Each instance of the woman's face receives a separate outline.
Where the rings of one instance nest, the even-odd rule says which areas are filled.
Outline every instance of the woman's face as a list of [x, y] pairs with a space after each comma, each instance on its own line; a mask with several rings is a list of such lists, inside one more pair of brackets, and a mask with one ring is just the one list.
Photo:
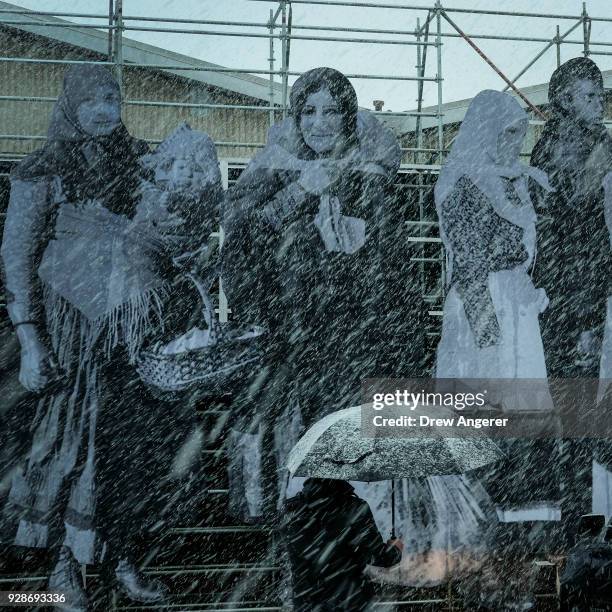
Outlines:
[[119, 125], [121, 117], [121, 102], [119, 93], [115, 88], [109, 85], [104, 85], [96, 87], [85, 100], [80, 103], [77, 109], [77, 120], [83, 130], [91, 136], [106, 136], [112, 133], [115, 128]]
[[501, 165], [510, 165], [516, 162], [520, 154], [528, 126], [528, 118], [520, 118], [508, 125], [501, 133], [498, 138], [497, 147], [497, 162]]
[[300, 118], [300, 128], [304, 141], [317, 155], [328, 155], [341, 146], [343, 139], [343, 117], [338, 105], [326, 87], [308, 96], [302, 110]]

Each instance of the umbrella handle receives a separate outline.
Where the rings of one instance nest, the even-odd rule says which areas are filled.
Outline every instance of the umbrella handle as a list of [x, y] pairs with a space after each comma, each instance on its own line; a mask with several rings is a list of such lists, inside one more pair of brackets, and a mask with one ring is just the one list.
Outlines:
[[391, 516], [392, 522], [391, 535], [391, 539], [396, 539], [396, 533], [395, 529], [396, 525], [395, 514], [395, 480], [392, 479], [391, 484]]

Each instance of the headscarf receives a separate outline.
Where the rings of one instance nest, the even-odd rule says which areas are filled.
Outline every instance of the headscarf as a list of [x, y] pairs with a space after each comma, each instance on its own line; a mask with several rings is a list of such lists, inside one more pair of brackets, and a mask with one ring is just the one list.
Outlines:
[[[78, 201], [86, 199], [99, 199], [110, 212], [132, 215], [134, 208], [134, 197], [142, 171], [137, 159], [149, 150], [145, 143], [130, 136], [122, 121], [109, 136], [91, 136], [84, 131], [78, 121], [77, 111], [79, 106], [99, 86], [110, 86], [119, 93], [119, 84], [106, 68], [94, 64], [72, 65], [64, 75], [63, 89], [53, 109], [47, 135], [48, 139], [43, 149], [27, 157], [13, 172], [13, 179], [31, 180], [48, 176], [60, 176], [62, 187], [69, 201]], [[81, 148], [90, 144], [95, 152], [93, 160], [87, 163]]]
[[258, 191], [264, 200], [271, 195], [265, 187], [274, 184], [273, 176], [280, 172], [297, 170], [291, 162], [292, 157], [309, 160], [315, 158], [315, 153], [305, 144], [300, 128], [301, 114], [306, 101], [311, 94], [327, 87], [337, 104], [343, 117], [343, 130], [346, 141], [345, 146], [340, 155], [352, 164], [352, 170], [392, 177], [398, 170], [401, 159], [401, 152], [395, 136], [368, 111], [359, 111], [355, 90], [349, 80], [340, 72], [331, 68], [321, 67], [309, 71], [300, 76], [292, 87], [290, 98], [290, 116], [272, 126], [268, 133], [266, 146], [253, 159], [232, 191], [232, 197], [240, 197], [244, 189], [248, 190], [256, 183], [259, 187]]
[[401, 151], [394, 134], [367, 111], [358, 111], [356, 94], [349, 80], [339, 72], [330, 68], [317, 68], [303, 74], [292, 87], [291, 98], [291, 116], [272, 126], [268, 133], [267, 144], [251, 161], [236, 183], [228, 192], [229, 203], [224, 214], [224, 229], [230, 234], [236, 226], [242, 225], [249, 215], [299, 175], [302, 165], [294, 159], [313, 159], [315, 154], [304, 142], [299, 126], [302, 108], [309, 95], [326, 87], [337, 102], [344, 117], [344, 128], [347, 132], [347, 148], [343, 151], [345, 160], [349, 163], [351, 171], [390, 180], [398, 170], [401, 159]]
[[[473, 99], [469, 106], [451, 151], [441, 172], [435, 187], [435, 193], [438, 210], [441, 204], [451, 192], [455, 184], [462, 176], [466, 176], [486, 194], [494, 205], [503, 197], [503, 184], [501, 179], [516, 179], [522, 176], [529, 176], [544, 187], [549, 188], [546, 174], [535, 168], [521, 164], [518, 158], [509, 166], [504, 166], [499, 163], [498, 140], [503, 131], [515, 121], [528, 118], [526, 113], [511, 95], [493, 90], [484, 90]], [[518, 192], [525, 204], [530, 205], [526, 198], [529, 194]], [[507, 218], [508, 211], [496, 211], [513, 223], [513, 218]], [[535, 220], [535, 212], [528, 215], [530, 220]]]
[[357, 121], [358, 105], [356, 93], [348, 78], [338, 71], [327, 67], [321, 67], [306, 72], [299, 77], [292, 87], [290, 98], [290, 113], [297, 132], [296, 136], [299, 144], [299, 156], [308, 159], [313, 157], [314, 153], [303, 140], [300, 129], [300, 122], [303, 109], [309, 96], [323, 89], [328, 89], [332, 97], [337, 104], [343, 119], [343, 134], [349, 147], [355, 144], [354, 140], [357, 127]]
[[[508, 166], [499, 164], [498, 140], [504, 129], [516, 121], [522, 119], [527, 119], [527, 114], [511, 95], [491, 90], [484, 90], [473, 99], [469, 106], [456, 139], [434, 189], [436, 208], [439, 218], [442, 219], [442, 204], [451, 193], [458, 180], [465, 176], [486, 195], [497, 214], [508, 221], [526, 230], [533, 228], [536, 220], [536, 215], [528, 192], [527, 177], [532, 178], [546, 190], [550, 190], [546, 174], [538, 169], [521, 164], [518, 158]], [[508, 200], [505, 178], [513, 181], [522, 205], [518, 206]], [[447, 249], [448, 259], [448, 277], [449, 283], [452, 271], [452, 254], [442, 224], [440, 232]]]
[[48, 139], [52, 141], [56, 140], [77, 142], [93, 138], [84, 132], [78, 121], [77, 116], [78, 107], [86, 100], [96, 88], [105, 86], [114, 89], [120, 97], [120, 88], [118, 83], [109, 71], [104, 67], [92, 64], [71, 66], [65, 73], [63, 83], [63, 89], [53, 110], [47, 134]]

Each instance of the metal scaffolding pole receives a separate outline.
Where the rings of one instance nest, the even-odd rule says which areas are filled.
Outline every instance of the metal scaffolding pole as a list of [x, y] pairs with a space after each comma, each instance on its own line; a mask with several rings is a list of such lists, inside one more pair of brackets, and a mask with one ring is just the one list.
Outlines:
[[109, 0], [108, 25], [108, 61], [112, 61], [113, 47], [113, 26], [114, 4], [114, 0]]
[[[418, 190], [419, 220], [422, 221], [424, 217], [422, 183], [422, 175], [419, 173], [416, 178]], [[417, 124], [415, 132], [417, 137], [417, 149], [414, 153], [413, 158], [413, 163], [419, 163], [420, 157], [418, 149], [422, 146], [422, 133], [420, 127], [420, 118], [417, 118]], [[424, 263], [419, 261], [419, 284], [421, 288], [421, 296], [425, 291], [425, 276]], [[422, 75], [423, 59], [420, 44], [417, 48], [417, 60], [416, 69], [418, 75]], [[422, 98], [422, 82], [417, 83], [417, 108], [421, 108]], [[421, 32], [420, 19], [417, 17], [416, 30], [416, 38], [420, 43], [421, 37]], [[419, 242], [418, 256], [422, 259], [424, 256], [424, 244], [421, 239]], [[423, 227], [419, 223], [419, 238], [423, 239]], [[427, 47], [424, 47], [423, 54]]]
[[115, 4], [114, 21], [115, 21], [113, 59], [114, 63], [114, 73], [122, 92], [123, 92], [123, 20], [122, 16], [123, 6], [123, 0], [115, 0]]
[[[422, 60], [421, 55], [422, 55], [421, 48], [420, 44], [416, 48], [417, 62], [415, 67], [417, 71], [417, 75], [421, 76], [421, 64]], [[417, 26], [415, 32], [416, 39], [419, 44], [421, 40], [420, 21], [417, 17]], [[417, 86], [417, 108], [419, 107], [421, 98], [419, 84]], [[413, 159], [413, 163], [418, 163], [419, 161], [418, 152], [415, 152]], [[417, 135], [417, 149], [421, 146], [418, 140], [418, 118], [417, 121], [417, 128], [414, 133]]]
[[269, 117], [269, 123], [270, 127], [275, 123], [275, 117], [273, 108], [274, 106], [274, 78], [273, 80], [274, 69], [274, 13], [272, 9], [270, 9], [269, 30], [269, 73], [269, 104], [270, 108]]
[[443, 113], [442, 109], [443, 103], [442, 78], [442, 51], [441, 28], [442, 6], [440, 0], [436, 0], [435, 10], [436, 12], [436, 40], [437, 62], [437, 72], [436, 76], [437, 84], [437, 100], [438, 122], [437, 134], [438, 152], [438, 163], [441, 164], [443, 160]]
[[[443, 112], [442, 107], [443, 101], [442, 78], [442, 26], [441, 22], [443, 10], [440, 0], [436, 0], [436, 27], [437, 33], [436, 37], [437, 63], [437, 72], [438, 84], [437, 88], [438, 104], [438, 163], [441, 165], [443, 161], [443, 150], [444, 146], [443, 137]], [[440, 261], [441, 288], [442, 296], [444, 293], [445, 281], [446, 273], [443, 247], [440, 248]], [[427, 258], [423, 256], [423, 266]]]
[[507, 84], [527, 105], [531, 110], [545, 120], [546, 116], [522, 93], [488, 57], [460, 28], [447, 15], [444, 10], [441, 10], [441, 14], [445, 19], [466, 41]]
[[591, 30], [591, 21], [588, 15], [586, 7], [586, 2], [583, 2], [582, 20], [583, 26], [583, 53], [584, 57], [588, 57], [589, 53], [589, 45]]
[[282, 95], [282, 115], [284, 119], [287, 115], [288, 105], [288, 82], [289, 60], [289, 37], [291, 34], [288, 29], [287, 16], [287, 4], [285, 0], [280, 0], [281, 20], [281, 48], [282, 56], [281, 61]]
[[[344, 6], [354, 8], [383, 8], [388, 9], [421, 11], [428, 8], [421, 5], [413, 5], [391, 4], [380, 2], [358, 2], [346, 0], [291, 0], [293, 4], [336, 6]], [[512, 11], [499, 11], [493, 10], [455, 7], [444, 10], [448, 12], [462, 13], [495, 16], [525, 17], [530, 18], [561, 19], [565, 19], [576, 20], [580, 19], [580, 15], [555, 14], [522, 12]], [[591, 21], [612, 22], [612, 17], [591, 17]], [[271, 0], [247, 0], [251, 2], [268, 2]]]
[[[422, 80], [417, 83], [417, 112], [416, 127], [417, 149], [421, 150], [423, 146], [423, 136], [421, 115], [423, 100], [423, 82]], [[417, 29], [418, 34], [423, 34], [424, 42], [428, 42], [429, 38], [429, 26], [434, 16], [434, 12], [430, 11], [422, 30], [418, 29], [418, 24]], [[422, 54], [417, 71], [417, 75], [424, 78], [426, 63], [428, 45], [424, 45], [422, 49]], [[417, 159], [415, 163], [420, 163], [421, 159]]]
[[[566, 38], [569, 34], [579, 27], [583, 23], [582, 19], [570, 28], [561, 36], [559, 36], [559, 26], [557, 26], [557, 32], [555, 37], [528, 63], [510, 82], [514, 83], [530, 69], [553, 45], [557, 44], [557, 63], [560, 64], [560, 47], [562, 40]], [[507, 91], [512, 85], [508, 84], [504, 87], [503, 91]]]

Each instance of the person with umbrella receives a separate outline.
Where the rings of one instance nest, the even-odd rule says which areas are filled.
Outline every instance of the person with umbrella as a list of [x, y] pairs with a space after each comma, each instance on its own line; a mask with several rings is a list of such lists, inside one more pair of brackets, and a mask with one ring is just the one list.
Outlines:
[[[308, 478], [303, 492], [294, 503], [291, 499], [287, 504], [290, 515], [292, 509], [301, 508], [305, 503], [320, 504], [319, 497], [332, 497], [331, 490], [335, 491], [336, 503], [340, 506], [348, 488], [353, 496], [353, 487], [347, 483], [326, 486], [324, 494], [312, 489], [314, 480], [328, 481], [334, 479], [358, 483], [410, 478], [422, 480], [437, 477], [452, 478], [501, 460], [505, 456], [485, 433], [461, 438], [449, 437], [448, 432], [436, 427], [429, 428], [426, 434], [399, 438], [381, 431], [371, 432], [361, 426], [374, 415], [370, 404], [337, 411], [322, 419], [306, 431], [292, 450], [287, 461], [287, 468], [291, 476]], [[284, 530], [291, 560], [291, 548], [301, 550], [300, 540], [293, 544], [297, 524], [306, 530], [307, 542], [314, 542], [313, 527], [291, 516], [285, 520], [294, 527]], [[385, 581], [392, 580], [402, 584], [409, 583], [416, 576], [414, 571], [407, 571], [403, 562], [385, 573]], [[390, 502], [391, 516], [391, 540], [395, 539], [395, 510], [396, 506], [395, 491], [392, 485]], [[346, 530], [353, 529], [348, 511], [338, 509], [339, 516], [344, 516]], [[321, 563], [309, 566], [309, 572], [321, 571], [324, 577], [328, 575], [326, 567]], [[323, 530], [317, 540], [320, 551], [326, 550], [322, 542], [328, 532]], [[409, 531], [405, 531], [403, 539], [419, 537], [413, 526]], [[436, 416], [449, 416], [449, 410], [431, 408], [431, 413], [436, 412]], [[318, 528], [328, 518], [317, 518], [310, 510]], [[346, 588], [340, 585], [344, 575], [336, 574], [337, 589]], [[364, 519], [356, 529], [364, 531], [369, 520]], [[334, 546], [333, 531], [329, 531], [328, 546]], [[381, 538], [377, 527], [376, 538], [368, 536], [374, 542]], [[367, 503], [361, 501], [367, 509], [368, 516], [373, 516]], [[328, 512], [332, 515], [333, 503], [321, 516]], [[377, 562], [373, 565], [386, 567], [384, 563]], [[413, 549], [403, 556], [410, 558]], [[456, 514], [448, 520], [458, 520]], [[329, 521], [341, 520], [332, 516]], [[307, 571], [300, 565], [299, 571]], [[383, 573], [375, 569], [374, 574]], [[294, 576], [294, 583], [300, 580]]]
[[355, 495], [353, 487], [345, 480], [310, 478], [305, 481], [303, 491], [286, 502], [282, 531], [287, 543], [292, 578], [294, 612], [332, 612], [341, 611], [360, 612], [367, 609], [374, 597], [374, 586], [363, 573], [367, 565], [389, 567], [400, 562], [403, 545], [400, 539], [392, 539], [385, 543], [381, 537], [368, 504]]

